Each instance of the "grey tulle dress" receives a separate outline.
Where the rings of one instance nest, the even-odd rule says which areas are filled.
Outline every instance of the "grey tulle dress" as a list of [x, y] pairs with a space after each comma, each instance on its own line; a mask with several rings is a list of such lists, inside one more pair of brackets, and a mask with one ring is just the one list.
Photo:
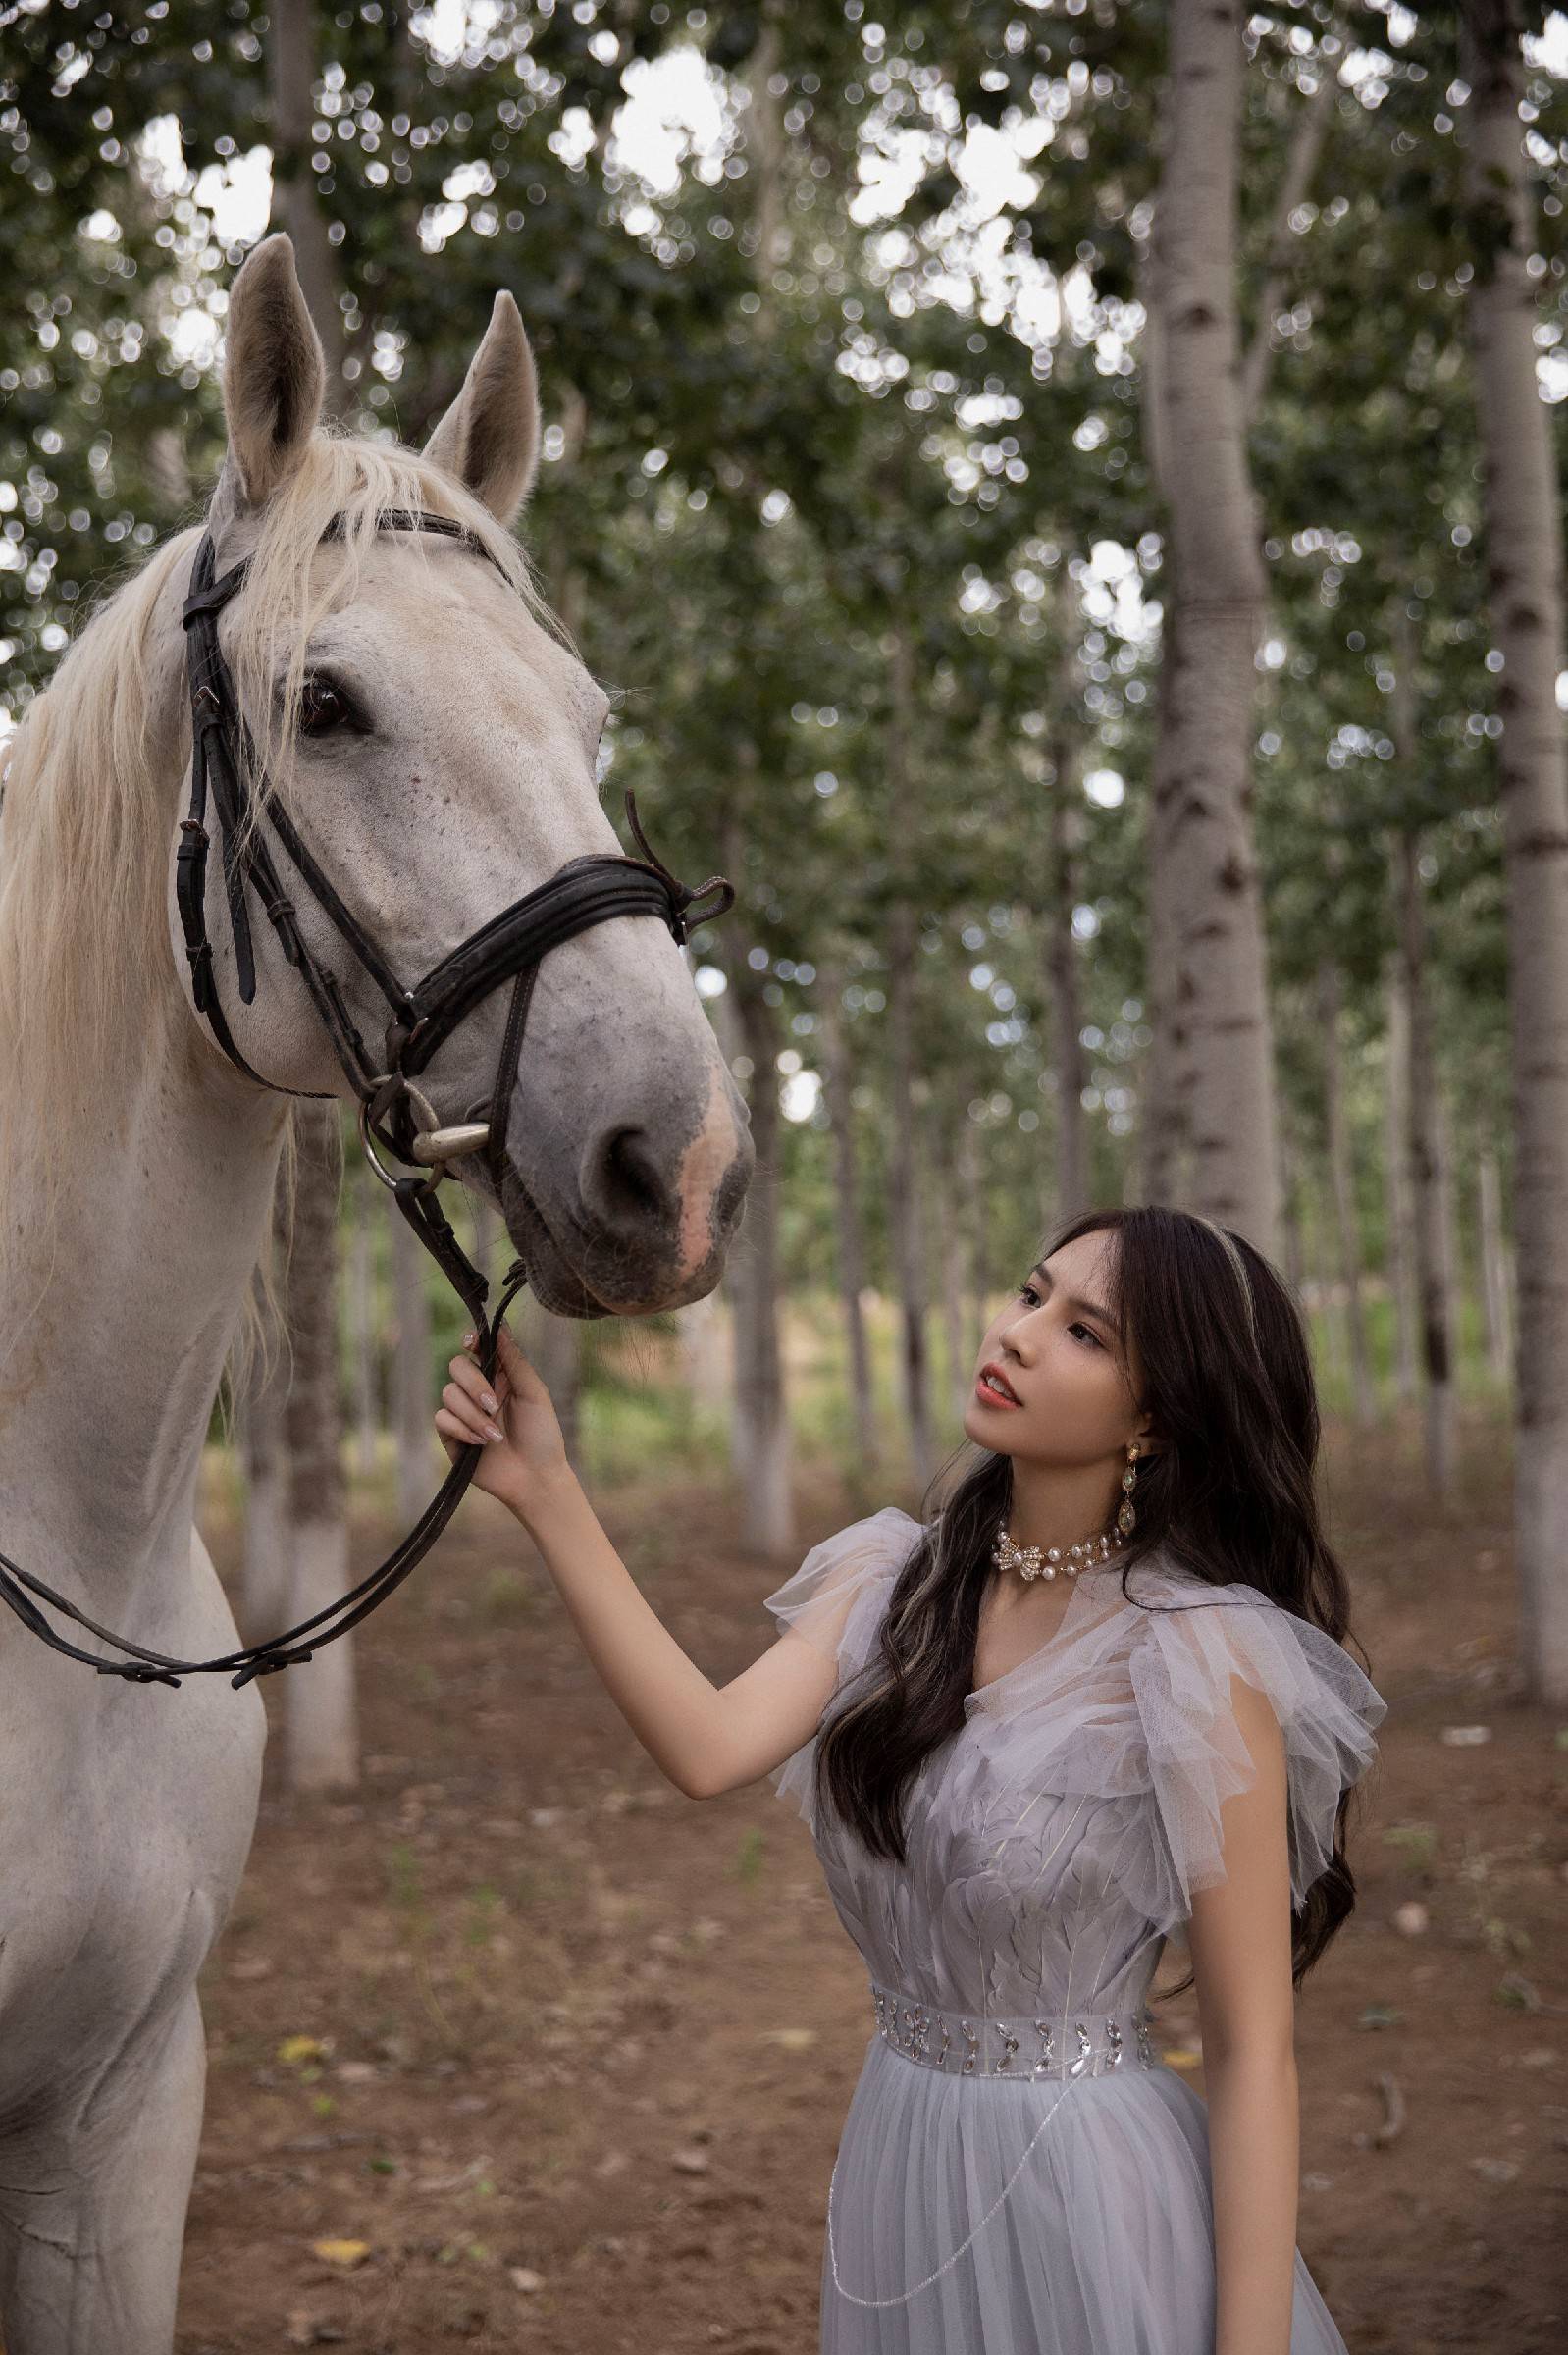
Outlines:
[[[1329, 1862], [1338, 1797], [1371, 1765], [1385, 1701], [1333, 1639], [1246, 1585], [1208, 1586], [1156, 1553], [1127, 1572], [1127, 1603], [1116, 1563], [1081, 1573], [1046, 1645], [966, 1701], [966, 1724], [924, 1761], [906, 1799], [907, 1865], [877, 1859], [827, 1810], [819, 1818], [811, 1787], [816, 1736], [771, 1773], [775, 1789], [810, 1824], [834, 1906], [869, 1969], [874, 2026], [845, 2124], [828, 2197], [820, 2309], [821, 2355], [1213, 2355], [1216, 2282], [1206, 2104], [1159, 2058], [1145, 2000], [1167, 1935], [1182, 1930], [1192, 1891], [1224, 1879], [1220, 1805], [1254, 1776], [1228, 1699], [1232, 1672], [1267, 1694], [1285, 1736], [1292, 1888], [1297, 1903]], [[871, 1656], [891, 1589], [921, 1529], [907, 1513], [889, 1507], [829, 1538], [765, 1603], [782, 1627], [820, 1647], [840, 1672], [826, 1714]], [[1290, 2355], [1344, 2355], [1344, 2342], [1297, 2249]]]

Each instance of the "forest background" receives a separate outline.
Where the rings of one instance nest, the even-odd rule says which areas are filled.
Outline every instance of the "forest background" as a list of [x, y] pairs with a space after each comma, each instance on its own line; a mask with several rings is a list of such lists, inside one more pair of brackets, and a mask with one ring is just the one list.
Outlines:
[[[1160, 8], [906, 9], [884, 26], [863, 8], [382, 7], [72, 8], [12, 10], [0, 116], [15, 299], [0, 326], [0, 633], [10, 716], [48, 674], [78, 612], [203, 499], [222, 448], [215, 367], [231, 270], [269, 224], [292, 229], [345, 422], [421, 442], [452, 394], [497, 285], [515, 291], [537, 349], [549, 424], [543, 479], [524, 531], [548, 590], [618, 704], [601, 755], [606, 807], [630, 784], [677, 872], [729, 872], [740, 908], [693, 944], [698, 985], [728, 1031], [763, 1166], [715, 1334], [661, 1384], [643, 1329], [531, 1330], [586, 1468], [603, 1478], [643, 1445], [736, 1472], [759, 1546], [790, 1547], [789, 1448], [837, 1444], [847, 1469], [935, 1468], [997, 1289], [1019, 1280], [1052, 1217], [1179, 1184], [1180, 1111], [1159, 1093], [1175, 1057], [1158, 1031], [1159, 673], [1170, 569], [1151, 418], [1151, 222], [1170, 87]], [[1266, 947], [1272, 1137], [1241, 1103], [1228, 1152], [1278, 1172], [1276, 1222], [1228, 1210], [1281, 1264], [1314, 1314], [1326, 1404], [1365, 1420], [1434, 1392], [1433, 1484], [1446, 1486], [1454, 1394], [1501, 1402], [1510, 1378], [1514, 1275], [1497, 652], [1488, 625], [1460, 155], [1463, 112], [1452, 13], [1318, 6], [1258, 12], [1244, 25], [1235, 290], [1246, 433], [1267, 581], [1244, 784]], [[439, 1464], [420, 1404], [454, 1336], [401, 1295], [420, 1280], [377, 1210], [345, 1204], [342, 1395], [364, 1469], [394, 1455], [408, 1491]], [[1562, 19], [1528, 40], [1520, 93], [1541, 396], [1553, 420], [1562, 394]], [[820, 1396], [786, 1378], [778, 1331], [798, 1315], [839, 1360]]]
[[[675, 1316], [583, 1325], [518, 1311], [592, 1494], [650, 1523], [694, 1494], [712, 1500], [736, 1579], [798, 1556], [822, 1515], [916, 1495], [953, 1447], [983, 1327], [1056, 1220], [1088, 1203], [1169, 1199], [1226, 1216], [1277, 1258], [1308, 1313], [1330, 1434], [1364, 1469], [1404, 1466], [1435, 1543], [1485, 1521], [1494, 1569], [1521, 1533], [1514, 1679], [1550, 1705], [1568, 1693], [1564, 1588], [1541, 1492], [1498, 1506], [1509, 1465], [1551, 1464], [1568, 1497], [1568, 1219], [1564, 958], [1541, 908], [1566, 909], [1560, 526], [1568, 255], [1568, 19], [1534, 7], [1277, 6], [1234, 19], [1233, 221], [1184, 226], [1219, 273], [1211, 378], [1246, 500], [1220, 505], [1230, 554], [1247, 548], [1244, 663], [1200, 594], [1186, 448], [1171, 440], [1185, 306], [1176, 180], [1193, 135], [1173, 44], [1198, 11], [1104, 0], [874, 11], [862, 0], [703, 7], [441, 0], [431, 7], [36, 1], [0, 10], [0, 203], [11, 289], [0, 323], [0, 729], [18, 719], [86, 614], [161, 538], [200, 516], [224, 445], [217, 370], [232, 272], [269, 227], [290, 231], [343, 424], [421, 444], [453, 395], [499, 286], [515, 293], [538, 357], [547, 427], [542, 478], [520, 529], [549, 595], [614, 699], [601, 788], [618, 824], [623, 786], [677, 874], [730, 876], [737, 907], [692, 941], [692, 968], [751, 1107], [758, 1173], [721, 1291]], [[248, 1638], [297, 1614], [290, 1532], [327, 1515], [374, 1560], [445, 1469], [430, 1420], [461, 1316], [338, 1125], [299, 1116], [303, 1216], [277, 1235], [289, 1344], [219, 1405], [205, 1487]], [[1551, 718], [1530, 706], [1551, 826], [1510, 829], [1507, 720], [1526, 685], [1500, 583], [1539, 585]], [[1487, 389], [1510, 334], [1522, 339], [1552, 495], [1503, 516]], [[296, 1793], [375, 1782], [348, 1681], [330, 1723], [299, 1727], [284, 1758]], [[1510, 319], [1484, 304], [1509, 233], [1487, 211], [1480, 94], [1509, 134]], [[1210, 776], [1241, 881], [1176, 850], [1191, 777]], [[538, 1628], [499, 1570], [476, 1590], [479, 1626]], [[1205, 949], [1228, 888], [1257, 936], [1227, 961]], [[489, 1273], [510, 1252], [467, 1205], [452, 1213]]]

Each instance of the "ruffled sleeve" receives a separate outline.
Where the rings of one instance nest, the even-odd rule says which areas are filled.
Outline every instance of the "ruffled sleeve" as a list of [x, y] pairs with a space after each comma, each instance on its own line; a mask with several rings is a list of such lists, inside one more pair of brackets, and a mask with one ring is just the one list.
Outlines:
[[1190, 1917], [1192, 1894], [1226, 1879], [1221, 1812], [1225, 1801], [1252, 1787], [1257, 1774], [1233, 1711], [1230, 1679], [1237, 1676], [1264, 1694], [1281, 1729], [1285, 1753], [1292, 1905], [1296, 1910], [1331, 1861], [1339, 1798], [1368, 1770], [1378, 1753], [1374, 1733], [1388, 1705], [1354, 1660], [1330, 1634], [1246, 1587], [1232, 1586], [1146, 1611], [1127, 1659], [1152, 1796], [1155, 1838], [1128, 1843], [1122, 1878], [1147, 1918], [1162, 1930], [1176, 1929]]
[[[888, 1507], [851, 1525], [812, 1547], [798, 1570], [763, 1602], [783, 1633], [791, 1633], [813, 1645], [837, 1668], [836, 1692], [866, 1663], [874, 1649], [883, 1612], [899, 1573], [921, 1535], [921, 1525], [897, 1507]], [[813, 1784], [815, 1735], [769, 1774], [777, 1796], [790, 1802], [814, 1829], [815, 1817]]]

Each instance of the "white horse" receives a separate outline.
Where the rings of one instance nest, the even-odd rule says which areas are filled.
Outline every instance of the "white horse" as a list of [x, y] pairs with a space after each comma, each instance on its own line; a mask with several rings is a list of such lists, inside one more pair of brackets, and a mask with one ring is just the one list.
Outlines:
[[[260, 1253], [293, 1090], [350, 1094], [314, 1005], [257, 909], [255, 1001], [240, 1002], [218, 856], [209, 861], [207, 906], [221, 1003], [261, 1088], [226, 1060], [193, 1008], [172, 882], [190, 751], [181, 606], [198, 531], [157, 550], [86, 627], [12, 748], [0, 843], [0, 1546], [133, 1641], [190, 1658], [234, 1649], [236, 1626], [191, 1516], [208, 1416]], [[282, 803], [360, 921], [408, 980], [574, 855], [620, 850], [595, 786], [605, 697], [544, 615], [509, 529], [536, 475], [540, 427], [532, 358], [515, 304], [502, 293], [456, 400], [423, 453], [320, 430], [323, 361], [284, 236], [257, 246], [232, 288], [224, 380], [229, 450], [210, 511], [221, 568], [254, 555], [245, 587], [222, 616], [223, 648]], [[10, 2355], [167, 2355], [203, 2103], [205, 2049], [195, 1980], [235, 1895], [253, 1831], [265, 1733], [260, 1694], [217, 1676], [135, 1686], [60, 1657], [0, 1611], [0, 2335]], [[657, 920], [617, 916], [556, 947], [542, 962], [510, 1104], [498, 1206], [546, 1305], [570, 1315], [634, 1314], [703, 1298], [716, 1283], [752, 1165], [746, 1116], [676, 941]], [[497, 988], [443, 1046], [421, 1081], [443, 1125], [464, 1122], [492, 1091], [509, 993]], [[297, 918], [367, 1038], [380, 1040], [386, 1007], [302, 887]], [[431, 509], [467, 525], [495, 562], [448, 539], [373, 530], [386, 508]], [[340, 510], [347, 539], [317, 545]]]

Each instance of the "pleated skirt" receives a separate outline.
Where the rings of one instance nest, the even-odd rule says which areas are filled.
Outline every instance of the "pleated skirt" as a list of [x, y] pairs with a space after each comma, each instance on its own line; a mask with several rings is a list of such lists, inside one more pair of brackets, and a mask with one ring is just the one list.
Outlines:
[[[1070, 2082], [966, 2078], [913, 2062], [873, 2035], [845, 2124], [828, 2202], [820, 2305], [820, 2355], [1214, 2355], [1216, 2289], [1207, 2106], [1176, 2072], [1162, 2065]], [[1290, 2355], [1348, 2355], [1298, 2248], [1295, 2261]]]

